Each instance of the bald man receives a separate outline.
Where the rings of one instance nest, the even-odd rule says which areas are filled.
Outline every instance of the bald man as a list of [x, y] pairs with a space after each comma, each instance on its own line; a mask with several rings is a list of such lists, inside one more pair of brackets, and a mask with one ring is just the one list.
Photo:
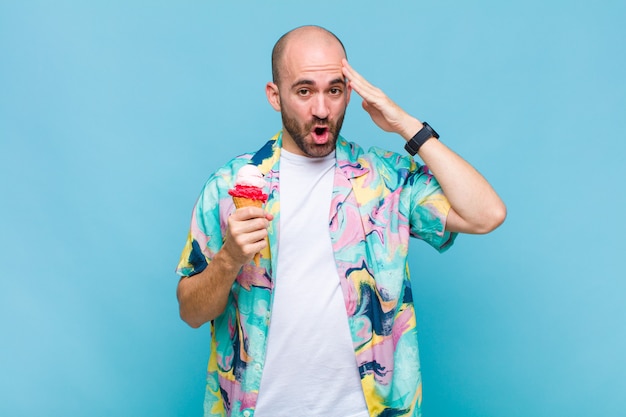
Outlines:
[[[474, 168], [440, 142], [433, 128], [407, 113], [348, 65], [344, 46], [334, 34], [317, 26], [304, 26], [288, 32], [275, 44], [272, 55], [272, 81], [265, 86], [269, 103], [282, 117], [282, 130], [255, 152], [236, 157], [211, 176], [193, 209], [191, 231], [176, 272], [181, 276], [177, 292], [182, 319], [194, 328], [210, 321], [212, 337], [204, 410], [205, 416], [287, 417], [316, 416], [358, 417], [375, 416], [420, 416], [422, 390], [418, 351], [416, 321], [408, 272], [408, 237], [421, 239], [439, 251], [449, 249], [458, 233], [488, 233], [500, 225], [506, 216], [506, 207], [489, 184]], [[353, 89], [362, 99], [362, 106], [378, 127], [405, 139], [406, 156], [375, 148], [365, 151], [339, 134]], [[255, 164], [265, 176], [268, 200], [264, 208], [250, 207], [236, 209], [228, 192], [240, 167]], [[251, 260], [258, 251], [262, 255], [259, 266]], [[421, 165], [411, 157], [417, 153], [425, 164]]]

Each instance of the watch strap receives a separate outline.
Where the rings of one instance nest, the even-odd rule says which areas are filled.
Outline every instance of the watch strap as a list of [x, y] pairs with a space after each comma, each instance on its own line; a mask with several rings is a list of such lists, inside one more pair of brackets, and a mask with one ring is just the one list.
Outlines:
[[405, 150], [411, 155], [415, 155], [418, 151], [421, 146], [427, 141], [432, 138], [438, 139], [439, 137], [438, 133], [426, 122], [422, 122], [423, 126], [405, 145]]

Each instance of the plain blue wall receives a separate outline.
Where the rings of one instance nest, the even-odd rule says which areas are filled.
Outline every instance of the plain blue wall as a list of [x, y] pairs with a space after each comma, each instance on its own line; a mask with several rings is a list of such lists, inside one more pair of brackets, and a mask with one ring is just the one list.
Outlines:
[[[279, 129], [280, 118], [265, 101], [264, 84], [270, 77], [270, 50], [280, 35], [296, 26], [313, 23], [328, 27], [344, 40], [352, 65], [408, 111], [435, 126], [446, 143], [476, 166], [492, 183], [509, 206], [509, 217], [502, 227], [488, 236], [462, 236], [451, 250], [441, 256], [419, 241], [413, 243], [411, 264], [420, 333], [426, 417], [624, 416], [626, 408], [626, 286], [623, 266], [624, 246], [626, 103], [626, 7], [623, 1], [477, 1], [319, 2], [101, 1], [1, 1], [0, 6], [0, 323], [1, 329], [0, 416], [200, 416], [210, 335], [207, 327], [192, 331], [178, 319], [174, 269], [185, 240], [193, 204], [207, 175], [233, 155], [255, 149]], [[402, 152], [402, 139], [379, 131], [363, 111], [355, 94], [342, 133], [349, 139]]]

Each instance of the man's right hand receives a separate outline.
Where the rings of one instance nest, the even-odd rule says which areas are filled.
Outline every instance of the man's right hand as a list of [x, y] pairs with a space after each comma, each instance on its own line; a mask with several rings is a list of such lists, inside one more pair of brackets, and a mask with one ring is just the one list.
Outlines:
[[236, 264], [242, 265], [251, 261], [255, 254], [259, 252], [267, 246], [267, 230], [269, 223], [274, 217], [270, 214], [265, 212], [262, 208], [254, 207], [242, 207], [233, 212], [228, 218], [228, 226], [223, 247], [222, 248]]

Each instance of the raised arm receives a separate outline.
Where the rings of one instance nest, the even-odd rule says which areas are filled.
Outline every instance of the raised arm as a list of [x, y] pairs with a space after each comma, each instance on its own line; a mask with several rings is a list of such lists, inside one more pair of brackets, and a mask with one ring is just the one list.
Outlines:
[[236, 210], [228, 219], [228, 229], [224, 244], [204, 270], [196, 275], [181, 278], [177, 288], [177, 296], [179, 303], [180, 317], [190, 326], [196, 328], [220, 315], [225, 309], [231, 287], [243, 265], [251, 261], [254, 255], [266, 246], [266, 241], [268, 222], [272, 220], [272, 216], [264, 212], [262, 208], [245, 207]]
[[[462, 158], [438, 140], [429, 139], [419, 149], [418, 154], [436, 178], [451, 206], [446, 223], [446, 230], [457, 232], [481, 234], [490, 232], [499, 226], [506, 218], [506, 207], [495, 191], [483, 176]], [[348, 78], [351, 88], [363, 98], [362, 106], [376, 124], [384, 131], [398, 133], [408, 142], [424, 125], [420, 121], [407, 113], [383, 93], [383, 91], [369, 83], [344, 60], [343, 65], [343, 73]]]

